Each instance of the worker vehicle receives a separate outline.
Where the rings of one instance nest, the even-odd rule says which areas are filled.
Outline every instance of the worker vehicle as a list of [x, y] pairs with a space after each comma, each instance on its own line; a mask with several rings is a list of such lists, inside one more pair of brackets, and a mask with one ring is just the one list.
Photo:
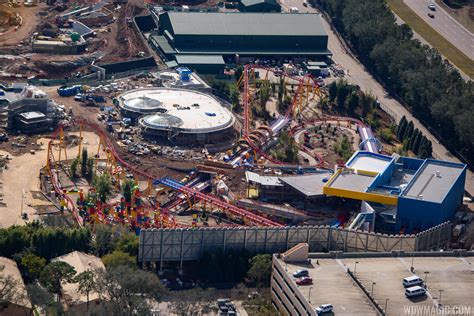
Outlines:
[[313, 284], [313, 281], [311, 277], [307, 276], [303, 277], [296, 279], [296, 284], [299, 285], [309, 285]]
[[316, 314], [321, 315], [319, 314], [329, 313], [333, 311], [333, 306], [330, 304], [323, 304], [315, 308], [315, 310]]
[[404, 278], [402, 283], [405, 288], [406, 288], [423, 284], [423, 280], [418, 276], [417, 275], [414, 275]]
[[309, 274], [308, 270], [304, 269], [300, 269], [293, 273], [293, 277], [298, 278], [300, 278], [305, 276], [309, 276]]
[[405, 296], [408, 298], [422, 296], [426, 295], [426, 289], [420, 286], [414, 286], [406, 289], [405, 290]]

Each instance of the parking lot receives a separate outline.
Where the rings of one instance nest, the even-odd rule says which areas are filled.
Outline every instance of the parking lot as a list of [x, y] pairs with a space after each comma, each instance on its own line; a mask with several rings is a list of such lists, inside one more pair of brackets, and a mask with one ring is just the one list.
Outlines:
[[[313, 285], [299, 286], [299, 289], [312, 305], [316, 307], [322, 304], [332, 304], [334, 308], [334, 315], [378, 315], [367, 298], [352, 279], [348, 276], [344, 267], [335, 260], [329, 259], [320, 259], [316, 265], [316, 260], [313, 260], [313, 268], [309, 268], [309, 274], [313, 281]], [[287, 268], [290, 275], [297, 270], [303, 268], [307, 268], [306, 266], [292, 265], [288, 264]]]
[[[330, 259], [313, 257], [310, 264], [294, 264], [282, 262], [282, 265], [292, 280], [296, 281], [292, 276], [294, 272], [300, 269], [307, 269], [309, 275], [312, 279], [312, 285], [295, 285], [311, 306], [316, 307], [322, 304], [333, 304], [333, 315], [378, 315], [377, 310], [364, 292], [348, 274], [347, 269], [353, 271], [360, 282], [372, 296], [382, 309], [386, 310], [386, 315], [411, 315], [422, 310], [450, 315], [455, 314], [471, 314], [474, 310], [474, 292], [471, 288], [474, 284], [474, 257], [463, 258], [454, 256], [448, 257], [393, 257], [387, 253], [387, 257], [372, 258]], [[402, 283], [404, 278], [412, 276], [411, 270], [412, 264], [414, 273], [425, 281], [427, 295], [409, 299], [405, 295], [405, 288]]]
[[355, 266], [356, 275], [368, 291], [372, 291], [373, 281], [373, 296], [383, 308], [387, 305], [387, 315], [404, 315], [406, 306], [425, 306], [436, 307], [440, 301], [441, 292], [441, 304], [447, 307], [467, 305], [474, 305], [474, 292], [471, 288], [474, 284], [474, 269], [473, 265], [474, 258], [438, 257], [417, 257], [413, 259], [414, 273], [425, 280], [427, 276], [427, 296], [411, 299], [405, 298], [403, 283], [403, 278], [413, 275], [410, 270], [412, 264], [412, 258], [407, 257], [403, 258], [372, 258], [342, 259], [341, 263], [353, 271]]

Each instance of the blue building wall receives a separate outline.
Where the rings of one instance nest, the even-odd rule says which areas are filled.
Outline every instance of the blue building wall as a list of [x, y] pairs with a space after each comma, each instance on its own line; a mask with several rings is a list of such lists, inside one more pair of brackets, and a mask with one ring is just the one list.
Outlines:
[[367, 191], [371, 191], [370, 190], [382, 185], [386, 185], [389, 183], [394, 171], [395, 167], [396, 167], [395, 160], [392, 160], [383, 172], [379, 173], [370, 185]]
[[465, 167], [441, 203], [435, 203], [433, 202], [400, 196], [398, 200], [397, 211], [397, 223], [393, 229], [398, 232], [402, 228], [405, 233], [415, 233], [429, 228], [447, 221], [452, 220], [457, 209], [462, 202], [464, 191], [466, 173], [466, 169]]
[[415, 158], [405, 157], [401, 157], [403, 168], [404, 169], [411, 170], [415, 171], [419, 169], [424, 162], [425, 160]]

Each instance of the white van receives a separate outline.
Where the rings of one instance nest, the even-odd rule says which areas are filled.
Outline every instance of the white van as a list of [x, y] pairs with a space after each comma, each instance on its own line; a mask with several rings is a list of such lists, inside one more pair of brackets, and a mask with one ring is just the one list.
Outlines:
[[423, 284], [423, 280], [419, 277], [415, 275], [412, 275], [412, 276], [404, 278], [403, 281], [403, 286], [406, 288], [418, 285], [422, 285]]
[[423, 287], [419, 286], [414, 286], [405, 289], [405, 296], [408, 298], [420, 296], [422, 296], [426, 294], [426, 290]]

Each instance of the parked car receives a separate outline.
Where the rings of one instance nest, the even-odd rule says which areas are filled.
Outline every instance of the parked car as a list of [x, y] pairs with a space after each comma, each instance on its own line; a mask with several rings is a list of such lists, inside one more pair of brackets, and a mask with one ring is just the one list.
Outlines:
[[423, 281], [419, 276], [415, 275], [414, 275], [404, 278], [402, 283], [405, 288], [411, 287], [424, 284], [423, 283]]
[[422, 296], [426, 295], [426, 289], [420, 286], [414, 286], [405, 289], [405, 296], [408, 298]]
[[429, 9], [433, 11], [436, 11], [436, 5], [434, 3], [430, 3], [428, 6]]
[[299, 285], [311, 285], [313, 282], [311, 277], [307, 276], [305, 277], [303, 277], [296, 279], [296, 284]]
[[315, 308], [315, 312], [319, 315], [319, 314], [328, 313], [333, 311], [333, 306], [330, 304], [323, 304]]
[[300, 269], [293, 273], [293, 277], [298, 278], [304, 277], [305, 276], [309, 276], [309, 273], [307, 269]]
[[433, 13], [429, 12], [431, 13], [428, 13], [428, 15], [430, 18], [434, 18], [435, 17]]

